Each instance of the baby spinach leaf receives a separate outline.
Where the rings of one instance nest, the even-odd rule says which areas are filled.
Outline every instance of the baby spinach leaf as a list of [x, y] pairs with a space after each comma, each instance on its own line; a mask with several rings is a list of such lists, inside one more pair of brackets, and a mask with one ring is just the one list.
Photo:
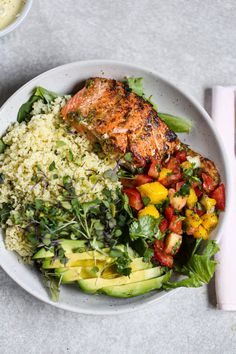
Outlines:
[[35, 89], [34, 95], [42, 99], [47, 103], [49, 103], [56, 98], [60, 96], [59, 94], [48, 90], [40, 86]]
[[127, 77], [127, 82], [129, 87], [132, 91], [133, 92], [140, 96], [143, 96], [144, 92], [143, 91], [143, 78], [141, 77], [138, 78], [130, 77], [128, 79]]
[[0, 154], [4, 152], [6, 147], [6, 144], [2, 141], [4, 140], [0, 139]]
[[[177, 133], [189, 133], [192, 127], [192, 125], [190, 121], [184, 118], [165, 113], [158, 112], [158, 116], [163, 120], [170, 129]], [[152, 101], [152, 96], [148, 97], [145, 95], [143, 87], [143, 78], [140, 77], [138, 78], [131, 77], [126, 79], [129, 87], [131, 91], [142, 97], [148, 102], [152, 105], [154, 110], [158, 111], [158, 108], [156, 104]]]
[[31, 118], [31, 116], [30, 112], [32, 111], [32, 107], [35, 102], [39, 99], [37, 96], [32, 95], [28, 101], [26, 103], [22, 104], [18, 112], [17, 119], [18, 122], [20, 123], [24, 121], [29, 122]]
[[165, 113], [158, 112], [158, 116], [162, 119], [161, 120], [165, 122], [170, 129], [177, 133], [188, 133], [191, 131], [192, 125], [190, 121], [184, 118], [180, 117]]
[[40, 87], [36, 87], [28, 101], [21, 105], [20, 109], [19, 109], [17, 117], [17, 121], [20, 123], [24, 121], [29, 122], [31, 118], [31, 114], [32, 108], [34, 103], [40, 99], [42, 99], [45, 103], [49, 103], [60, 95], [51, 91], [49, 91], [44, 88], [39, 86]]

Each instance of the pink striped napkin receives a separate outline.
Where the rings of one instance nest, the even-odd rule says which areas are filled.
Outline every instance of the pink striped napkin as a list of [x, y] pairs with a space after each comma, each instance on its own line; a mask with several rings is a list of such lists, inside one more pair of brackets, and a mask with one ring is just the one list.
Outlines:
[[[216, 285], [217, 305], [220, 310], [236, 311], [236, 220], [236, 199], [234, 204], [230, 205], [228, 219], [223, 231], [224, 231], [220, 243], [220, 252], [217, 259], [219, 263], [216, 270]], [[235, 179], [235, 185], [231, 186], [232, 195], [236, 195], [236, 167], [235, 144], [235, 100], [236, 86], [225, 87], [217, 86], [212, 90], [212, 117], [223, 139], [225, 147], [225, 154], [228, 155], [231, 166], [231, 171], [232, 175]]]

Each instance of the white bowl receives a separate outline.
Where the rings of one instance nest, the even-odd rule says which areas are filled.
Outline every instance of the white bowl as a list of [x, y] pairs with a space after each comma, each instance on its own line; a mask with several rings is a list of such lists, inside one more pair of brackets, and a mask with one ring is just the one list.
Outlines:
[[6, 35], [16, 29], [24, 20], [29, 12], [33, 2], [33, 0], [26, 0], [26, 2], [19, 15], [15, 20], [6, 27], [1, 30], [0, 31], [0, 37], [2, 37]]
[[[213, 160], [219, 168], [223, 181], [226, 185], [227, 207], [229, 203], [230, 193], [229, 169], [225, 159], [222, 142], [214, 128], [211, 119], [203, 108], [193, 99], [153, 71], [132, 65], [111, 61], [88, 61], [84, 62], [77, 62], [61, 66], [46, 72], [33, 79], [17, 91], [3, 106], [0, 111], [0, 135], [4, 134], [9, 124], [15, 121], [19, 107], [27, 100], [36, 86], [42, 86], [50, 90], [61, 93], [71, 93], [80, 82], [90, 77], [99, 76], [121, 79], [127, 76], [143, 77], [146, 96], [153, 94], [153, 101], [158, 104], [160, 111], [186, 117], [193, 122], [193, 130], [189, 135], [181, 133], [181, 139], [185, 142], [190, 144], [192, 148]], [[90, 314], [112, 314], [130, 311], [141, 307], [146, 304], [156, 302], [166, 294], [164, 291], [149, 293], [145, 295], [129, 299], [118, 299], [100, 295], [99, 296], [87, 295], [75, 287], [67, 286], [62, 286], [59, 303], [55, 303], [51, 301], [39, 275], [35, 270], [19, 262], [15, 253], [6, 250], [4, 246], [3, 235], [0, 235], [0, 264], [7, 273], [13, 279], [22, 287], [37, 298], [57, 307], [76, 312]], [[227, 211], [221, 215], [219, 226], [212, 237], [218, 241], [227, 217]]]

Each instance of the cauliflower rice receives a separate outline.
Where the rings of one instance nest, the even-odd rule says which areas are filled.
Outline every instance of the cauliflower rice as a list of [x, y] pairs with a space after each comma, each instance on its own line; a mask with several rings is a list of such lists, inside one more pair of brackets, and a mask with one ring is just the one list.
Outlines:
[[[7, 146], [5, 152], [0, 155], [0, 171], [3, 177], [3, 183], [0, 190], [0, 207], [5, 203], [10, 203], [14, 208], [13, 213], [23, 205], [36, 199], [41, 199], [45, 201], [54, 202], [60, 197], [61, 189], [61, 185], [63, 185], [63, 177], [68, 176], [72, 179], [76, 194], [79, 196], [81, 202], [91, 200], [97, 197], [102, 199], [102, 190], [105, 188], [115, 192], [116, 188], [120, 186], [120, 182], [113, 182], [103, 177], [103, 174], [106, 170], [114, 168], [116, 163], [107, 157], [101, 158], [91, 150], [90, 144], [86, 137], [79, 135], [60, 118], [60, 111], [62, 107], [66, 102], [66, 97], [59, 97], [49, 104], [44, 104], [42, 100], [37, 101], [33, 106], [32, 117], [29, 123], [15, 123], [10, 126], [7, 133], [2, 139]], [[31, 248], [25, 239], [23, 241], [23, 235], [19, 227], [13, 225], [10, 219], [6, 222], [9, 226], [6, 231], [6, 237], [5, 242], [8, 249], [17, 251], [21, 256], [27, 256], [31, 254]]]

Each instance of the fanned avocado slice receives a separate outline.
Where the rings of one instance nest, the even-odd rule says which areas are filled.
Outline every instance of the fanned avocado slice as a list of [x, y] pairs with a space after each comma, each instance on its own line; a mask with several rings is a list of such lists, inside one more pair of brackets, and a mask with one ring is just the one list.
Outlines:
[[134, 272], [133, 272], [128, 276], [123, 276], [111, 279], [107, 279], [99, 277], [100, 278], [83, 279], [78, 281], [78, 283], [81, 289], [87, 293], [88, 293], [92, 294], [97, 292], [99, 290], [108, 287], [118, 286], [126, 284], [130, 284], [135, 282], [139, 282], [143, 281], [147, 279], [155, 278], [161, 275], [163, 272], [161, 267], [156, 267], [154, 268], [147, 269]]
[[[105, 262], [93, 262], [89, 268], [89, 266], [71, 267], [63, 266], [65, 267], [57, 268], [55, 270], [55, 275], [61, 278], [61, 283], [71, 283], [78, 280], [83, 279], [93, 278], [97, 278], [102, 271], [102, 277], [106, 279], [112, 279], [120, 276], [117, 274], [115, 266], [106, 266]], [[152, 268], [152, 264], [144, 262], [142, 258], [136, 258], [131, 262], [130, 266], [133, 272], [150, 268]], [[97, 273], [94, 269], [95, 266], [98, 270]]]
[[[43, 261], [42, 267], [43, 269], [47, 269], [60, 268], [66, 265], [68, 267], [72, 267], [87, 266], [94, 265], [95, 262], [100, 261], [106, 262], [108, 263], [112, 261], [113, 259], [108, 256], [109, 249], [107, 248], [106, 248], [102, 250], [103, 254], [97, 251], [88, 251], [80, 253], [70, 253], [65, 255], [68, 260], [65, 265], [62, 264], [59, 259], [47, 258]], [[84, 261], [91, 261], [87, 263], [85, 262], [84, 264]]]
[[[58, 244], [61, 245], [62, 249], [66, 252], [64, 253], [72, 253], [78, 249], [83, 249], [86, 245], [87, 240], [74, 240], [60, 239], [59, 241], [58, 239]], [[54, 252], [52, 248], [52, 250], [46, 250], [45, 248], [41, 248], [33, 257], [33, 259], [40, 259], [44, 258], [53, 257], [54, 256]]]
[[[72, 283], [80, 279], [94, 278], [97, 277], [97, 273], [95, 269], [95, 265], [90, 267], [77, 267], [63, 268], [59, 268], [55, 269], [55, 274], [59, 277], [61, 278], [61, 283], [63, 284]], [[103, 264], [100, 264], [100, 270], [103, 266]], [[99, 267], [96, 266], [96, 270], [97, 268], [99, 273]]]
[[99, 290], [101, 291], [98, 292], [105, 294], [109, 296], [121, 298], [129, 298], [141, 295], [150, 292], [150, 291], [159, 289], [162, 287], [163, 283], [167, 282], [170, 278], [171, 272], [169, 272], [160, 277], [150, 279], [132, 283], [122, 285], [105, 287]]

